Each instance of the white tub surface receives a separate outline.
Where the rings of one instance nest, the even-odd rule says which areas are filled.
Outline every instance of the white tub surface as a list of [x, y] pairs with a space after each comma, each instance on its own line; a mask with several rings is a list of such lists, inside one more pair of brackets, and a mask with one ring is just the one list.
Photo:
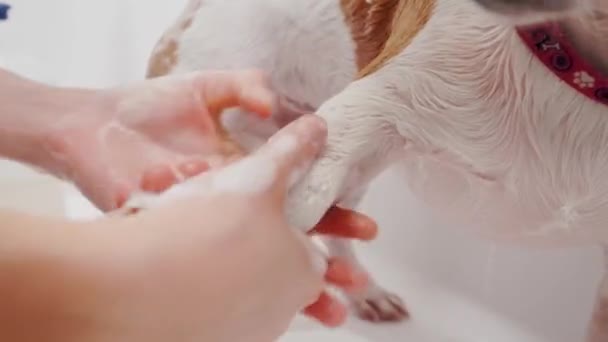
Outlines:
[[[378, 240], [361, 248], [362, 261], [384, 286], [402, 295], [413, 317], [411, 322], [395, 326], [370, 326], [352, 320], [346, 328], [330, 331], [299, 319], [281, 342], [311, 341], [316, 342], [336, 341], [487, 342], [524, 342], [534, 340], [527, 334], [537, 334], [541, 340], [553, 342], [581, 342], [590, 312], [601, 270], [598, 251], [592, 248], [554, 251], [529, 250], [494, 245], [471, 236], [456, 227], [446, 227], [436, 224], [434, 218], [411, 197], [400, 177], [389, 171], [375, 183], [362, 206], [363, 210], [378, 220], [382, 231]], [[70, 0], [8, 0], [14, 6], [10, 21], [0, 24], [0, 40], [4, 46], [0, 54], [0, 64], [33, 78], [56, 84], [100, 87], [141, 78], [150, 52], [159, 35], [182, 9], [185, 0], [103, 0], [92, 1]], [[73, 218], [89, 219], [100, 214], [73, 189], [65, 191], [65, 212], [57, 194], [66, 190], [55, 183], [12, 165], [0, 164], [0, 206], [22, 209], [32, 209], [45, 214], [64, 213]]]
[[535, 250], [495, 244], [478, 238], [457, 227], [445, 227], [438, 225], [429, 212], [413, 198], [396, 170], [389, 170], [374, 183], [361, 208], [380, 222], [380, 235], [376, 241], [359, 247], [361, 260], [383, 286], [401, 295], [408, 306], [413, 320], [399, 325], [370, 325], [351, 318], [346, 327], [331, 331], [302, 319], [298, 319], [280, 342], [319, 342], [340, 341], [369, 342], [373, 341], [446, 342], [582, 342], [590, 314], [602, 268], [599, 250], [588, 248], [553, 250]]
[[[587, 322], [590, 314], [601, 269], [599, 251], [591, 248], [566, 250], [534, 250], [498, 245], [477, 238], [456, 227], [443, 227], [434, 223], [433, 217], [413, 198], [394, 171], [390, 170], [375, 182], [361, 209], [377, 219], [381, 230], [378, 239], [369, 244], [358, 246], [361, 261], [382, 285], [400, 295], [408, 305], [413, 320], [397, 325], [375, 325], [363, 323], [352, 317], [344, 328], [330, 330], [299, 317], [280, 342], [326, 342], [333, 341], [370, 342], [374, 341], [389, 342], [401, 341], [416, 342], [582, 342]], [[95, 217], [100, 213], [72, 189], [67, 192], [66, 210], [69, 217], [80, 219]]]
[[390, 276], [386, 275], [380, 278], [393, 289], [397, 289], [407, 302], [413, 316], [412, 320], [396, 324], [374, 324], [363, 322], [354, 317], [350, 318], [346, 325], [338, 329], [327, 329], [305, 318], [299, 317], [293, 324], [291, 330], [278, 342], [326, 342], [335, 341], [368, 342], [378, 341], [387, 342], [401, 341], [424, 342], [544, 342], [548, 340], [519, 325], [507, 317], [498, 315], [470, 298], [450, 292], [450, 290], [435, 286], [414, 276], [401, 273]]

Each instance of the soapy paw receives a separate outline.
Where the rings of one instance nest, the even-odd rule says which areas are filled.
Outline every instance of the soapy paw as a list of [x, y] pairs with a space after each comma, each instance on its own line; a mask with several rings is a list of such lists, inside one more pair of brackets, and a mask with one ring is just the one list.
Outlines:
[[357, 316], [363, 320], [376, 323], [387, 322], [399, 322], [409, 317], [409, 315], [402, 300], [398, 296], [381, 289], [375, 289], [368, 291], [363, 295], [352, 298], [351, 301], [353, 308]]

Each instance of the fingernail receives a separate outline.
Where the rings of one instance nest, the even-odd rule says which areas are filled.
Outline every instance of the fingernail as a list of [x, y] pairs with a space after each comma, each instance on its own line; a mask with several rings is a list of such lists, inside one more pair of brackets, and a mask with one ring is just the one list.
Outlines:
[[254, 88], [247, 90], [245, 97], [251, 101], [266, 108], [263, 108], [269, 112], [266, 113], [258, 113], [264, 115], [265, 118], [270, 115], [275, 102], [275, 98], [273, 94], [267, 89], [258, 87], [254, 87]]
[[128, 184], [124, 183], [117, 186], [116, 195], [114, 205], [114, 207], [110, 209], [116, 209], [120, 208], [125, 204], [129, 197], [131, 192], [131, 188]]
[[180, 183], [187, 179], [186, 178], [179, 168], [172, 164], [171, 163], [170, 168], [171, 172], [173, 173], [178, 183]]
[[303, 136], [306, 142], [315, 144], [317, 147], [323, 145], [325, 142], [327, 134], [327, 127], [325, 121], [319, 117], [315, 115], [309, 115], [303, 118], [303, 122], [300, 130], [299, 131]]
[[274, 153], [281, 155], [290, 154], [294, 153], [294, 152], [298, 147], [298, 141], [297, 137], [292, 134], [288, 132], [283, 132], [274, 136], [268, 141], [271, 145], [273, 149]]
[[357, 239], [365, 240], [369, 241], [374, 240], [377, 236], [378, 232], [376, 222], [367, 216], [359, 213], [353, 213], [350, 217], [349, 215], [348, 225], [352, 226], [355, 234], [357, 235]]
[[313, 114], [309, 114], [304, 116], [300, 119], [303, 126], [306, 126], [306, 128], [311, 130], [312, 131], [323, 133], [327, 130], [327, 127], [325, 122], [322, 118], [318, 116]]
[[188, 161], [188, 162], [183, 163], [178, 166], [178, 170], [185, 174], [187, 174], [189, 175], [194, 173], [195, 171], [196, 173], [197, 165], [196, 163], [192, 161]]
[[209, 169], [209, 164], [204, 161], [200, 161], [196, 160], [198, 161], [190, 161], [183, 163], [178, 166], [178, 170], [187, 177], [192, 177], [197, 175]]

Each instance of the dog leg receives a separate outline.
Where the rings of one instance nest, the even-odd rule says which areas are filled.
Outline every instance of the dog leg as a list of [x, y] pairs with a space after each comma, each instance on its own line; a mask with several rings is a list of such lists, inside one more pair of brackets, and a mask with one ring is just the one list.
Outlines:
[[391, 162], [406, 142], [398, 133], [396, 129], [394, 113], [388, 113], [384, 101], [383, 94], [389, 93], [383, 87], [383, 81], [368, 77], [353, 82], [340, 93], [327, 101], [318, 109], [317, 114], [325, 119], [328, 129], [328, 137], [325, 149], [302, 180], [292, 188], [287, 199], [286, 212], [288, 219], [293, 226], [304, 231], [312, 229], [320, 220], [331, 206], [349, 195], [350, 186], [354, 183], [357, 189], [362, 188]]
[[[355, 313], [361, 319], [373, 322], [396, 322], [405, 319], [408, 315], [403, 302], [398, 296], [387, 291], [370, 278], [370, 282], [369, 287], [360, 293], [356, 294], [348, 294], [347, 299]], [[324, 240], [328, 248], [330, 256], [339, 258], [346, 260], [360, 272], [366, 272], [365, 268], [359, 262], [357, 258], [351, 241], [344, 239], [334, 238], [325, 238]]]
[[[347, 299], [355, 313], [361, 319], [373, 322], [394, 322], [403, 320], [408, 315], [403, 302], [398, 296], [387, 291], [376, 283], [370, 275], [370, 282], [368, 287], [361, 292], [354, 294], [346, 294]], [[328, 250], [330, 257], [339, 257], [340, 259], [348, 261], [350, 265], [354, 266], [358, 272], [369, 274], [365, 268], [359, 261], [356, 255], [352, 241], [347, 239], [335, 238], [323, 238]], [[361, 188], [350, 196], [347, 200], [340, 201], [339, 206], [345, 208], [356, 209], [367, 188]]]
[[[370, 94], [376, 95], [385, 93], [381, 82], [377, 82], [371, 78], [363, 78], [352, 83], [345, 90], [322, 105], [317, 112], [326, 120], [328, 127], [328, 136], [327, 147], [301, 183], [292, 188], [287, 201], [287, 217], [295, 227], [305, 230], [312, 228], [324, 214], [331, 205], [337, 203], [344, 207], [353, 208], [357, 203], [368, 182], [393, 160], [394, 153], [400, 151], [404, 144], [403, 138], [396, 132], [394, 124], [385, 109], [383, 98], [372, 98]], [[407, 316], [403, 303], [397, 296], [389, 293], [372, 281], [369, 288], [357, 296], [347, 296], [359, 317], [370, 321], [399, 321]], [[339, 239], [326, 239], [330, 256], [337, 256], [347, 260], [364, 273], [364, 268], [357, 260], [350, 241]]]
[[598, 294], [589, 330], [588, 342], [608, 342], [608, 247], [603, 247], [604, 257], [604, 274], [599, 287]]

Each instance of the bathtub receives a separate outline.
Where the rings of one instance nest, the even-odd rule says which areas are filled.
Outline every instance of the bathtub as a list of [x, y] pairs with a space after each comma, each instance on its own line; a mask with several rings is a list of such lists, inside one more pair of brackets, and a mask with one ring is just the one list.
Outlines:
[[593, 248], [550, 250], [533, 250], [504, 245], [496, 245], [455, 227], [445, 227], [437, 224], [430, 212], [410, 194], [397, 169], [391, 169], [375, 180], [360, 209], [376, 218], [380, 226], [380, 234], [377, 240], [358, 247], [362, 261], [383, 286], [401, 295], [408, 306], [412, 317], [410, 321], [399, 324], [367, 324], [354, 318], [350, 318], [346, 327], [331, 331], [301, 318], [295, 321], [291, 331], [284, 336], [281, 342], [370, 341], [458, 342], [582, 342], [595, 298], [596, 288], [602, 272], [600, 251]]
[[[299, 316], [279, 342], [319, 342], [340, 341], [363, 342], [381, 341], [446, 342], [582, 342], [594, 300], [595, 290], [601, 274], [601, 262], [599, 250], [592, 249], [534, 250], [498, 245], [479, 239], [463, 230], [438, 225], [428, 211], [412, 197], [395, 170], [388, 170], [375, 181], [361, 206], [361, 210], [377, 219], [381, 230], [377, 240], [357, 247], [362, 262], [383, 286], [400, 295], [407, 304], [412, 317], [409, 321], [397, 324], [368, 324], [351, 317], [345, 326], [337, 329], [328, 329]], [[69, 217], [83, 219], [98, 215], [97, 211], [72, 188], [66, 188], [65, 203], [66, 213]]]
[[[553, 250], [535, 250], [491, 244], [455, 227], [448, 227], [438, 224], [431, 213], [413, 198], [395, 170], [388, 170], [374, 182], [360, 209], [377, 220], [381, 230], [377, 240], [358, 247], [362, 261], [382, 285], [400, 295], [408, 305], [412, 320], [399, 324], [366, 324], [352, 318], [345, 327], [330, 330], [299, 317], [280, 342], [324, 341], [498, 342], [582, 342], [601, 272], [600, 251], [593, 248]], [[35, 79], [61, 85], [105, 86], [140, 78], [150, 49], [162, 31], [182, 8], [184, 1], [147, 0], [146, 11], [140, 11], [140, 0], [112, 0], [96, 1], [58, 0], [50, 2], [35, 0], [11, 1], [15, 6], [10, 21], [0, 27], [0, 40], [7, 46], [0, 53], [0, 63]], [[88, 220], [100, 214], [78, 192], [71, 187], [12, 163], [0, 160], [0, 206]], [[111, 16], [115, 18], [110, 26], [104, 25]]]

